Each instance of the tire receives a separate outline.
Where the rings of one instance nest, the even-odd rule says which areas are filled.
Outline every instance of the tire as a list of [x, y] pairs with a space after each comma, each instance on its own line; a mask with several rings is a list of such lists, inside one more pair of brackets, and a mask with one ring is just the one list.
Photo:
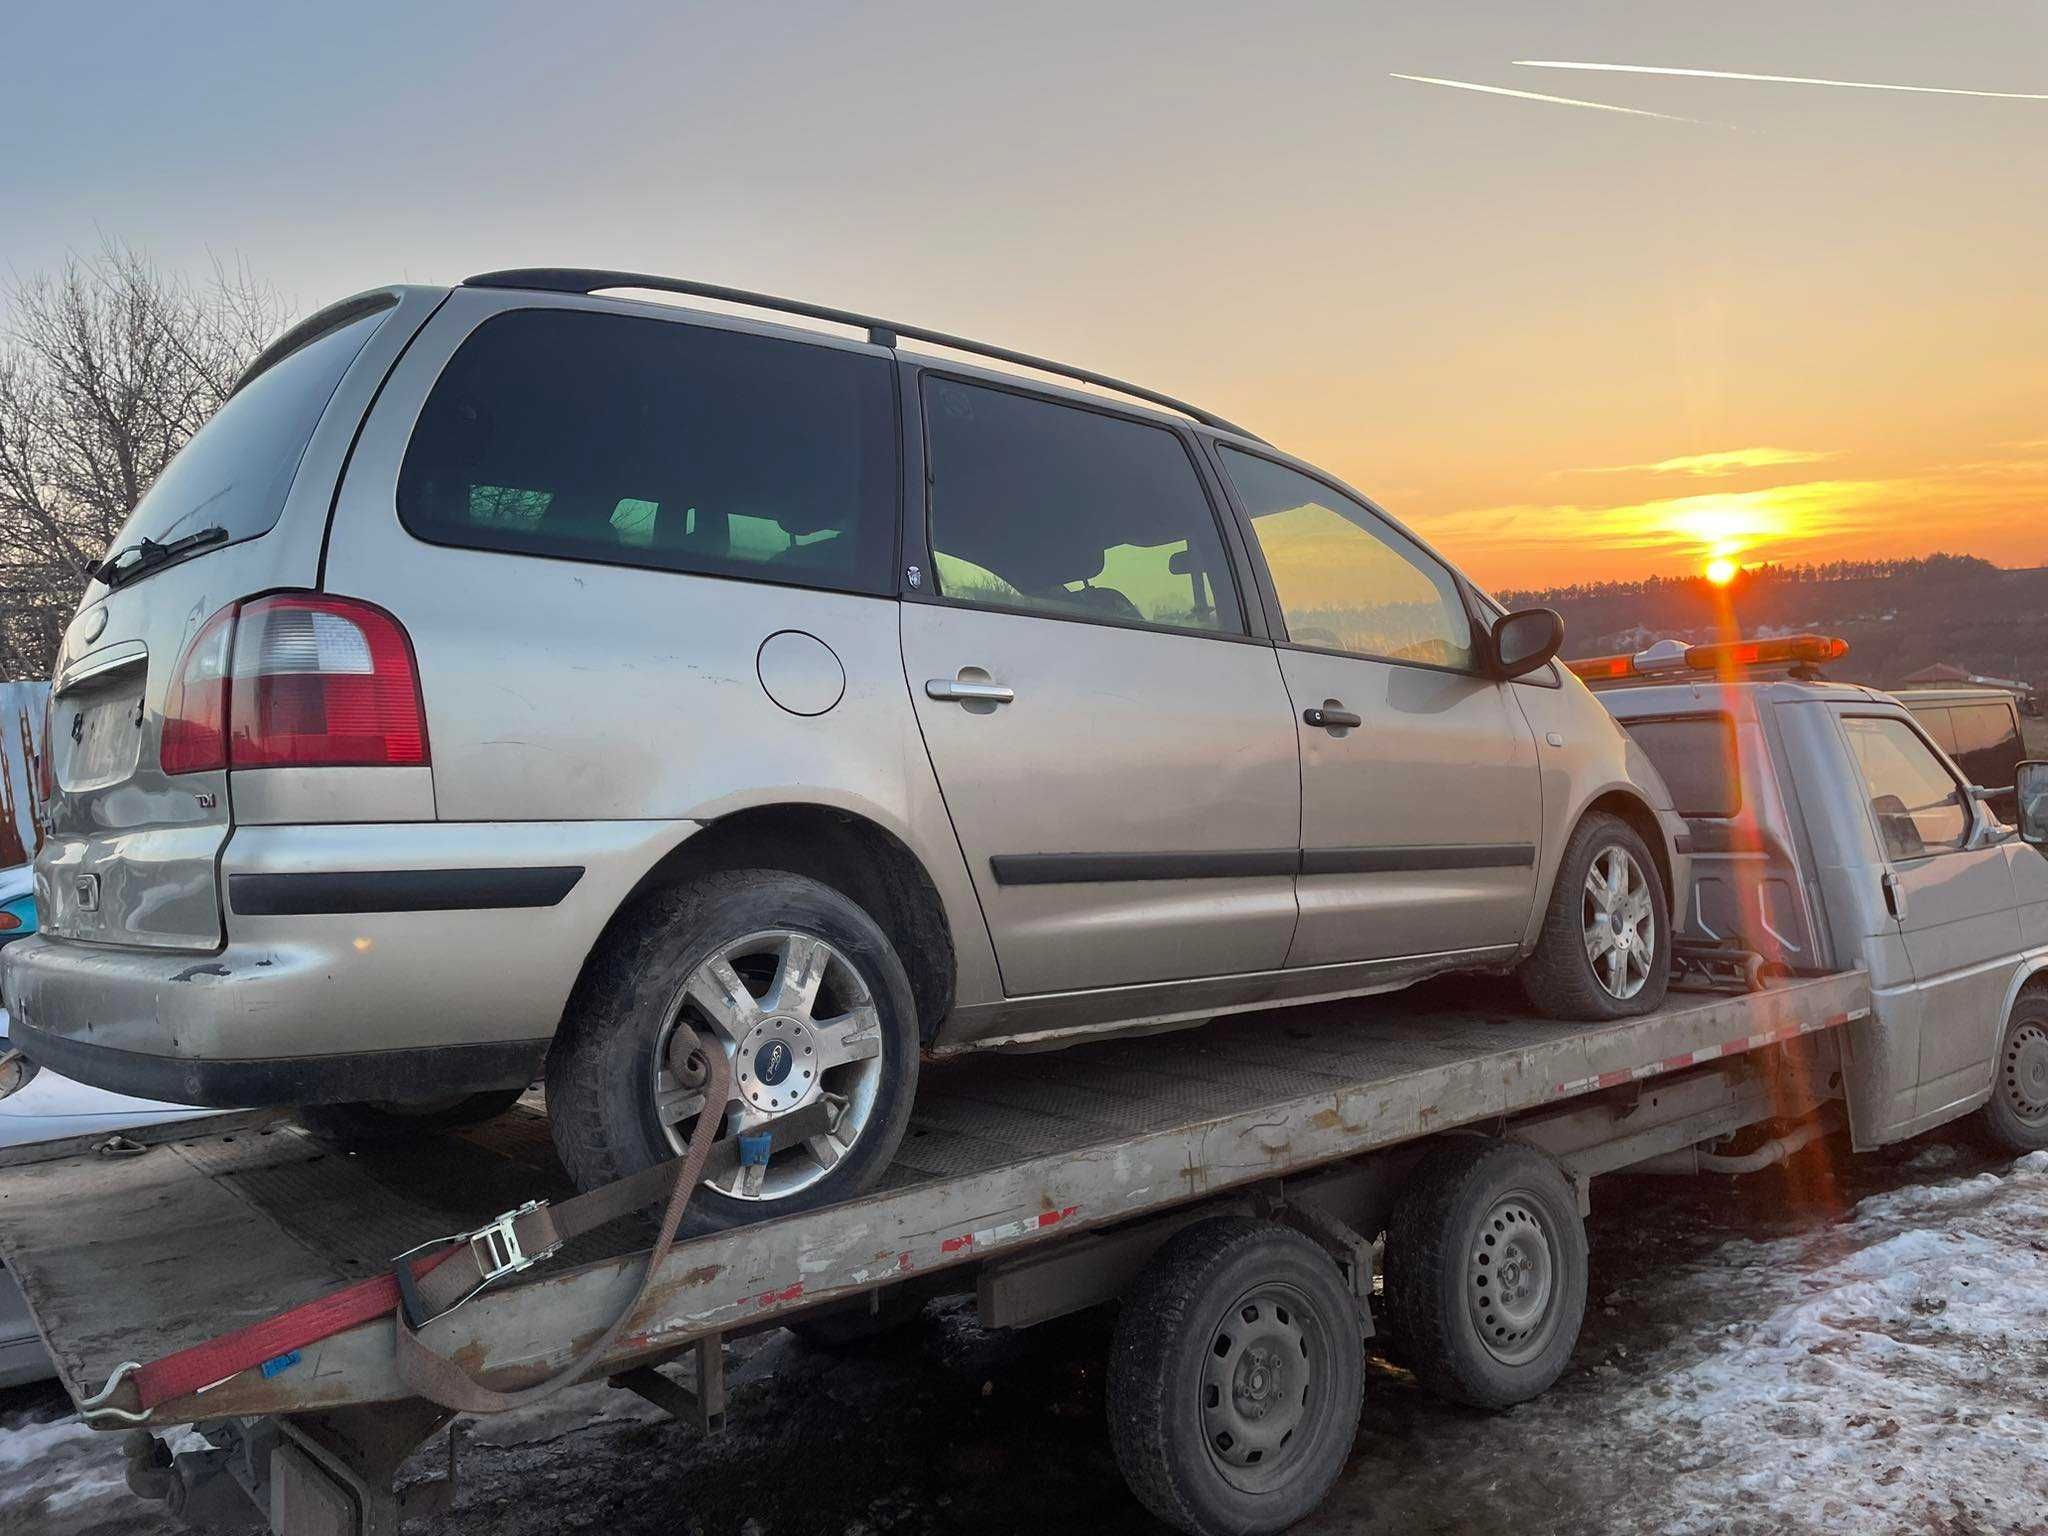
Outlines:
[[[811, 878], [780, 871], [722, 871], [655, 893], [617, 920], [584, 971], [547, 1058], [546, 1086], [552, 1132], [559, 1156], [580, 1189], [592, 1189], [678, 1155], [695, 1114], [668, 1123], [656, 1105], [658, 1093], [687, 1100], [688, 1090], [663, 1063], [682, 1023], [725, 1049], [735, 1071], [722, 1139], [735, 1135], [738, 1113], [778, 1116], [829, 1091], [845, 1103], [833, 1134], [774, 1152], [758, 1192], [748, 1193], [740, 1170], [712, 1176], [694, 1194], [679, 1231], [691, 1236], [845, 1200], [866, 1188], [886, 1169], [906, 1129], [920, 1061], [918, 1023], [909, 979], [889, 939], [869, 915], [843, 894]], [[808, 1003], [782, 988], [803, 953], [826, 955]], [[718, 966], [749, 994], [744, 1005], [716, 976]], [[823, 1065], [827, 1054], [862, 1051], [858, 1059]], [[820, 1066], [814, 1083], [804, 1061], [815, 1049]], [[776, 1062], [770, 1054], [785, 1040], [790, 1049]], [[788, 1074], [770, 1082], [764, 1063]], [[828, 1034], [820, 1026], [858, 1019]]]
[[1300, 1232], [1277, 1223], [1236, 1216], [1200, 1221], [1176, 1234], [1152, 1259], [1121, 1303], [1108, 1372], [1109, 1425], [1115, 1456], [1129, 1488], [1152, 1513], [1190, 1536], [1248, 1536], [1282, 1530], [1312, 1512], [1340, 1474], [1356, 1436], [1363, 1386], [1363, 1338], [1358, 1305], [1330, 1256]]
[[[1396, 1205], [1388, 1229], [1384, 1302], [1405, 1362], [1426, 1387], [1448, 1400], [1498, 1410], [1531, 1399], [1554, 1384], [1570, 1359], [1583, 1321], [1588, 1280], [1587, 1245], [1574, 1190], [1554, 1162], [1531, 1148], [1499, 1140], [1462, 1138], [1435, 1151], [1418, 1167]], [[1504, 1270], [1519, 1294], [1513, 1314], [1498, 1305]]]
[[2016, 1002], [1994, 1061], [1992, 1095], [1980, 1113], [1979, 1124], [1986, 1135], [2002, 1150], [2021, 1155], [2048, 1148], [2048, 994], [2027, 991]]
[[[1641, 836], [1622, 819], [1604, 812], [1590, 812], [1574, 830], [1560, 863], [1536, 947], [1519, 971], [1522, 988], [1532, 1006], [1552, 1019], [1600, 1022], [1648, 1013], [1664, 1002], [1672, 963], [1672, 933], [1669, 907], [1656, 864]], [[1637, 913], [1636, 901], [1646, 899], [1647, 909], [1624, 919], [1626, 931], [1608, 931], [1609, 948], [1597, 963], [1588, 949], [1598, 913], [1588, 886], [1597, 863], [1608, 870], [1616, 859], [1626, 860], [1631, 876], [1626, 907]], [[1612, 965], [1609, 956], [1620, 956], [1623, 991], [1615, 992], [1611, 970], [1603, 976], [1595, 967]], [[1641, 942], [1647, 924], [1649, 943]]]
[[493, 1090], [418, 1104], [367, 1102], [303, 1105], [295, 1112], [302, 1126], [317, 1139], [344, 1148], [397, 1145], [444, 1130], [459, 1128], [496, 1119], [518, 1102], [525, 1088]]

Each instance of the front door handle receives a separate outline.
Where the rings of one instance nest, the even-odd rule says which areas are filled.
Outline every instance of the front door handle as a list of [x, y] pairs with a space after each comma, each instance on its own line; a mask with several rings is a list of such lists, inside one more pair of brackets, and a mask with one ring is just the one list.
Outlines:
[[1887, 870], [1881, 877], [1881, 887], [1889, 914], [1896, 920], [1903, 922], [1907, 914], [1906, 894], [1896, 874]]
[[992, 682], [952, 678], [940, 678], [927, 681], [925, 688], [927, 696], [935, 700], [968, 703], [1008, 704], [1014, 701], [1016, 692], [1010, 687]]
[[1360, 727], [1363, 723], [1362, 715], [1336, 706], [1341, 701], [1329, 700], [1321, 707], [1312, 707], [1304, 710], [1302, 718], [1305, 723], [1311, 726], [1334, 730]]

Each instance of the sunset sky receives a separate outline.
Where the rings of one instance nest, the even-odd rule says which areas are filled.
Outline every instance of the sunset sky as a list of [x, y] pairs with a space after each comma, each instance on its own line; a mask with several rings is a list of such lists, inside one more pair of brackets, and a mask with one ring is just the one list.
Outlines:
[[24, 276], [112, 234], [181, 269], [236, 256], [306, 309], [381, 280], [451, 280], [493, 266], [564, 263], [655, 269], [887, 313], [1078, 362], [1195, 399], [1340, 474], [1402, 515], [1490, 587], [1694, 571], [1716, 552], [1747, 561], [1969, 551], [2012, 565], [2048, 560], [2048, 100], [1529, 66], [1516, 61], [1604, 63], [2010, 93], [2048, 93], [2048, 5], [1817, 4], [1121, 5], [458, 6], [210, 7], [7, 8], [0, 52], [36, 67], [11, 72], [0, 174], [0, 265]]

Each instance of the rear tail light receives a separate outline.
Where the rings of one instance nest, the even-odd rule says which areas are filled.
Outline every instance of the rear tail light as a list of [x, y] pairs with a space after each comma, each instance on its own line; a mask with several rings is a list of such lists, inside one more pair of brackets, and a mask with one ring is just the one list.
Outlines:
[[223, 769], [227, 763], [227, 713], [230, 652], [237, 608], [232, 605], [214, 614], [200, 629], [182, 653], [166, 701], [160, 749], [161, 767], [166, 774], [183, 774]]
[[167, 704], [162, 750], [165, 773], [221, 768], [426, 765], [429, 755], [418, 673], [410, 642], [396, 619], [382, 609], [355, 600], [289, 592], [242, 603], [213, 616], [187, 649]]

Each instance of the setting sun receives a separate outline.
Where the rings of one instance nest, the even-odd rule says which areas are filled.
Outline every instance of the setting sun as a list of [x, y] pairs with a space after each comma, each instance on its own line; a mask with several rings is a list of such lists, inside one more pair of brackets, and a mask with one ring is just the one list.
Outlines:
[[1710, 582], [1717, 586], [1725, 586], [1731, 583], [1738, 573], [1739, 568], [1732, 560], [1725, 558], [1717, 558], [1710, 561], [1705, 568], [1705, 575]]

